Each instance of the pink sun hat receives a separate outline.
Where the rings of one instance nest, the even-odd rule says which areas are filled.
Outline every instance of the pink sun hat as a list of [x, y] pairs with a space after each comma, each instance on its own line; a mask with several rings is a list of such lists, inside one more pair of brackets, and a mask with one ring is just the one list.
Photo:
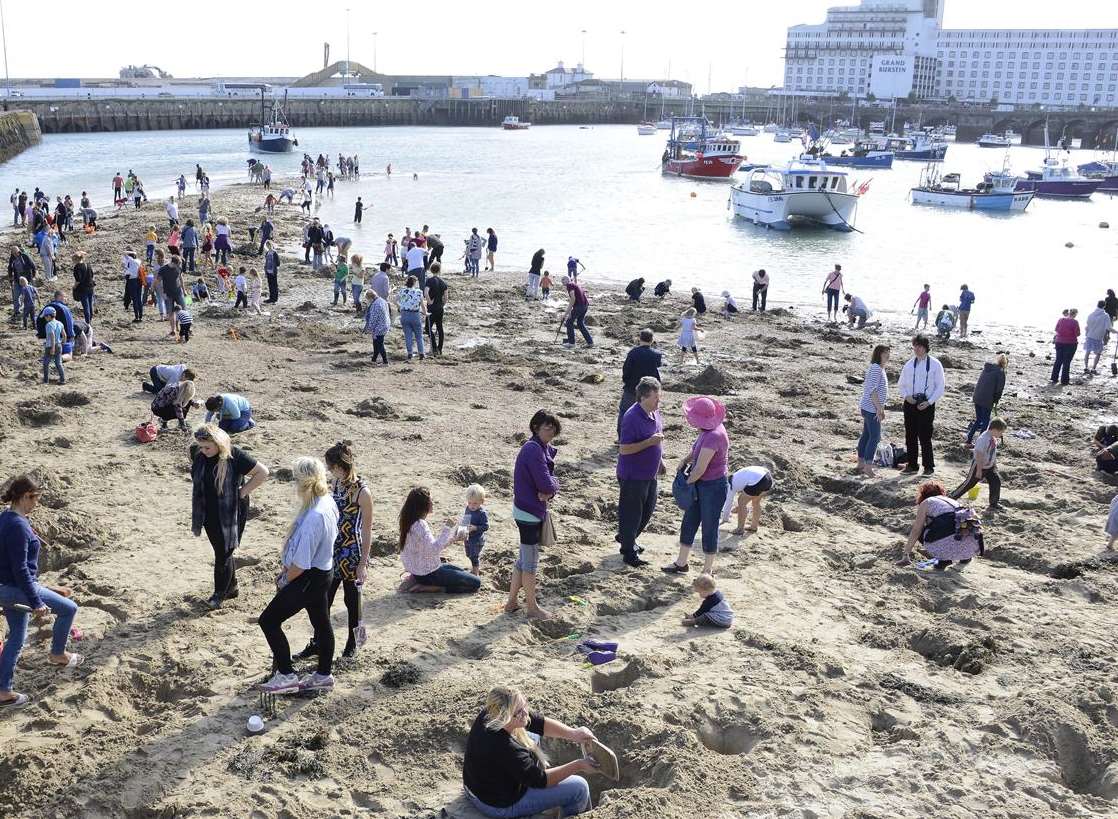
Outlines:
[[688, 423], [699, 430], [712, 430], [721, 425], [726, 415], [726, 406], [721, 402], [708, 396], [699, 396], [688, 399], [683, 406], [683, 412]]

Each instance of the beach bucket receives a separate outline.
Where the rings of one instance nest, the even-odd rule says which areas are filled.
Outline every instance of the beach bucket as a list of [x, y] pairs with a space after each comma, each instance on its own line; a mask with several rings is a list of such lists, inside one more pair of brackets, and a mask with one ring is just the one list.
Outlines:
[[62, 346], [62, 355], [72, 355], [73, 351], [73, 342], [64, 342]]
[[974, 501], [977, 500], [980, 494], [980, 485], [976, 485], [967, 492], [966, 498], [970, 501]]

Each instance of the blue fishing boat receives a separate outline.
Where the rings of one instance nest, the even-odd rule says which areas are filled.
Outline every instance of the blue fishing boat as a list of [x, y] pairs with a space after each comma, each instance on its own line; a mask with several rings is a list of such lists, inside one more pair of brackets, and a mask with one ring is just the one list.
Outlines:
[[897, 160], [908, 161], [944, 161], [949, 146], [944, 142], [937, 141], [924, 132], [908, 137], [889, 136], [877, 142], [879, 150], [891, 151]]
[[816, 143], [801, 158], [817, 158], [824, 161], [829, 166], [880, 169], [891, 169], [894, 158], [893, 151], [879, 150], [873, 143], [859, 142], [851, 149], [842, 150], [837, 156], [831, 153], [828, 145]]
[[961, 188], [959, 173], [952, 173], [940, 176], [937, 165], [930, 163], [922, 173], [920, 185], [911, 189], [911, 199], [913, 204], [997, 212], [1024, 212], [1036, 194], [1030, 191], [1017, 191], [1017, 177], [1010, 172], [1007, 161], [1000, 173], [988, 174], [983, 181], [973, 188]]

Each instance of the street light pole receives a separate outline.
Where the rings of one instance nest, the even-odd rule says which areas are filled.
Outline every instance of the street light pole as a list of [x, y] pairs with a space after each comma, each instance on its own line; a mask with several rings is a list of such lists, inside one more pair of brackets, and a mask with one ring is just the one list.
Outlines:
[[584, 70], [585, 68], [585, 50], [587, 30], [583, 29], [581, 32], [582, 39], [581, 50], [581, 64]]
[[374, 61], [373, 59], [374, 65], [373, 67], [375, 75], [377, 72], [377, 40], [378, 32], [373, 32], [372, 34], [373, 36], [374, 44]]
[[350, 73], [350, 9], [346, 8], [347, 20], [347, 34], [346, 43], [347, 47], [346, 58], [346, 65], [345, 74], [347, 81]]
[[621, 30], [621, 43], [620, 66], [620, 80], [623, 85], [624, 79], [624, 37], [626, 33], [624, 30]]
[[9, 79], [6, 40], [6, 30], [4, 22], [3, 7], [2, 0], [0, 0], [0, 38], [3, 42], [4, 64], [6, 99], [10, 99], [11, 95], [10, 78]]

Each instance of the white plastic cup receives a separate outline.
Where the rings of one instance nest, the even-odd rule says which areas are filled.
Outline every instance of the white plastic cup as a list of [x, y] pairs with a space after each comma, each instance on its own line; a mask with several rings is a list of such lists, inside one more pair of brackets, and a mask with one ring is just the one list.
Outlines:
[[251, 733], [259, 733], [263, 731], [264, 727], [264, 722], [260, 715], [256, 715], [254, 714], [248, 718], [247, 725], [247, 730]]

